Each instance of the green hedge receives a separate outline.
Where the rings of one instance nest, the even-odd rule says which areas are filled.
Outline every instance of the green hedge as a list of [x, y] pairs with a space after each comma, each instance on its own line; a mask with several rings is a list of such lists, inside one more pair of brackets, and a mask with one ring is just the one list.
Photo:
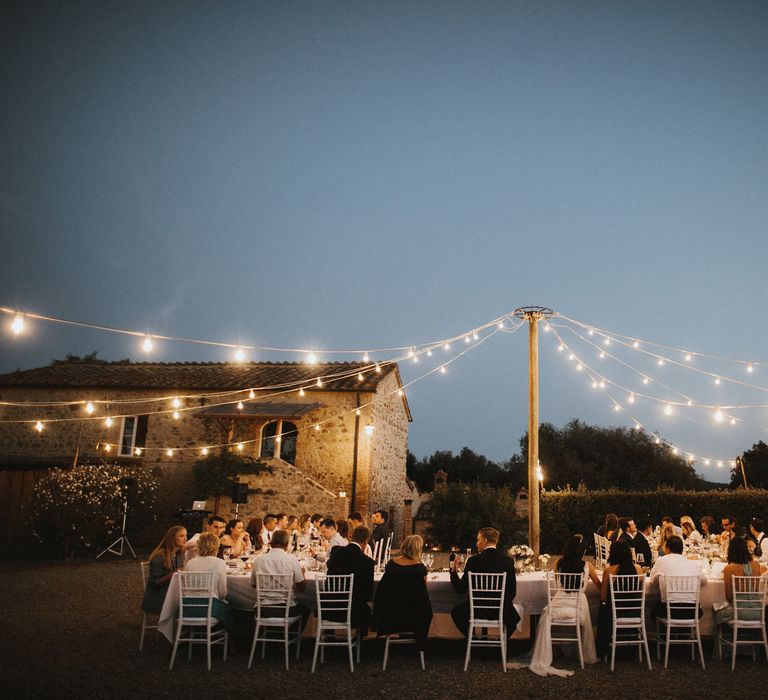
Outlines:
[[661, 488], [651, 491], [627, 491], [611, 490], [591, 491], [584, 489], [544, 492], [541, 496], [541, 550], [552, 553], [558, 553], [568, 536], [578, 531], [589, 536], [603, 521], [606, 513], [611, 512], [619, 515], [632, 517], [637, 521], [647, 518], [658, 525], [662, 517], [669, 514], [677, 523], [681, 515], [690, 515], [696, 523], [705, 515], [712, 515], [718, 525], [721, 517], [729, 514], [734, 516], [739, 524], [747, 524], [755, 514], [764, 518], [768, 513], [768, 489], [695, 491]]

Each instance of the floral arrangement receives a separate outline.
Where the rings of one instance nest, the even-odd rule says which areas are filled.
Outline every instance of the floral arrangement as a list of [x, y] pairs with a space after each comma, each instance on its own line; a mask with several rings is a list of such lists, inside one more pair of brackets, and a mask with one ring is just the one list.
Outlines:
[[535, 555], [534, 551], [526, 544], [520, 545], [513, 545], [508, 551], [509, 556], [515, 559], [532, 559]]
[[548, 568], [550, 558], [550, 554], [543, 554], [539, 555], [538, 560], [540, 570], [547, 570]]
[[135, 532], [141, 530], [154, 520], [153, 510], [157, 491], [157, 481], [148, 470], [142, 467], [127, 467], [115, 464], [85, 464], [69, 469], [55, 468], [48, 471], [35, 485], [27, 516], [34, 537], [45, 546], [57, 550], [70, 559], [78, 548], [95, 552], [100, 547], [105, 546], [121, 527], [124, 503], [128, 505], [126, 529]]

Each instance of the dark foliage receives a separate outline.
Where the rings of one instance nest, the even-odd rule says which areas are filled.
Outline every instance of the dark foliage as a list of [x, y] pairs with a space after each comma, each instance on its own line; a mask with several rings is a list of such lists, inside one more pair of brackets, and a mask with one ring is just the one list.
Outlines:
[[241, 456], [226, 452], [222, 454], [214, 454], [196, 462], [193, 466], [193, 474], [195, 479], [196, 493], [199, 498], [204, 499], [210, 496], [216, 497], [230, 494], [236, 477], [242, 474], [259, 474], [265, 471], [272, 471], [269, 466], [249, 456]]
[[[768, 446], [764, 441], [760, 441], [753, 445], [751, 449], [744, 452], [742, 456], [747, 480], [747, 484], [749, 488], [760, 488], [764, 489], [768, 488]], [[732, 488], [743, 488], [743, 482], [741, 470], [737, 468], [732, 471], [730, 486]]]

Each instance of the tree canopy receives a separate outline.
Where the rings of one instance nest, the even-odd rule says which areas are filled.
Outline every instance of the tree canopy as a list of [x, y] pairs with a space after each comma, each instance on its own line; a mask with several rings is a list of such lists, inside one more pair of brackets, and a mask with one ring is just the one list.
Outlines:
[[[762, 440], [752, 446], [750, 450], [745, 451], [742, 455], [747, 482], [749, 488], [768, 488], [768, 445]], [[743, 487], [743, 483], [741, 471], [739, 468], [732, 470], [730, 488], [738, 488]]]

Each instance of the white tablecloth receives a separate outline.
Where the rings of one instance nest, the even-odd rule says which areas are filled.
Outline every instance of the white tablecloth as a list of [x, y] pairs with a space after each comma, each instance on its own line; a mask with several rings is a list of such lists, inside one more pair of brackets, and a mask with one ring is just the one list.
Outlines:
[[[436, 621], [432, 625], [435, 636], [461, 636], [450, 623], [437, 619], [439, 615], [449, 613], [453, 607], [464, 601], [466, 597], [455, 593], [448, 572], [438, 572], [427, 575], [427, 587]], [[515, 603], [523, 607], [527, 615], [541, 615], [547, 604], [547, 590], [546, 577], [543, 572], [518, 574], [517, 579]], [[701, 588], [700, 603], [704, 613], [700, 623], [702, 635], [711, 635], [713, 630], [713, 603], [725, 602], [723, 578], [710, 578]], [[256, 601], [256, 593], [250, 582], [250, 572], [243, 574], [230, 575], [227, 580], [228, 588], [227, 601], [236, 609], [252, 610]], [[178, 577], [174, 576], [171, 581], [160, 616], [159, 631], [172, 641], [178, 609]], [[315, 610], [315, 584], [316, 572], [306, 572], [308, 586], [302, 591], [297, 592], [297, 600], [307, 605], [311, 610]], [[590, 580], [586, 590], [592, 621], [596, 625], [601, 593]], [[650, 611], [659, 599], [658, 585], [651, 586], [648, 582], [646, 592], [646, 612], [650, 624]], [[715, 576], [723, 571], [714, 569]], [[375, 580], [379, 580], [381, 575], [377, 573]]]

